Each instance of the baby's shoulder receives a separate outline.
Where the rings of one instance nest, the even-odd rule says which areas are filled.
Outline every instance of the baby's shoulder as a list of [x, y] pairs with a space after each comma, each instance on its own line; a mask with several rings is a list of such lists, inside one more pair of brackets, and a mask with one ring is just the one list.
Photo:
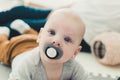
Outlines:
[[15, 64], [16, 64], [16, 65], [21, 63], [22, 65], [22, 63], [27, 65], [31, 65], [29, 66], [33, 65], [34, 67], [35, 63], [36, 63], [40, 60], [40, 56], [39, 53], [38, 48], [35, 48], [29, 51], [24, 52], [17, 56], [13, 59], [12, 65]]
[[81, 69], [82, 67], [82, 66], [78, 61], [74, 60], [70, 60], [68, 61], [63, 65], [68, 66], [69, 66], [69, 68], [73, 69], [77, 69], [77, 68]]

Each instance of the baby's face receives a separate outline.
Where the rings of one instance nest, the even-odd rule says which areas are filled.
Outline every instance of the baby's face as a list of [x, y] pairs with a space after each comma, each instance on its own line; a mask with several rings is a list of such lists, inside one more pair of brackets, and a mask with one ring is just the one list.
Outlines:
[[60, 59], [56, 60], [52, 59], [48, 59], [45, 55], [43, 51], [41, 53], [41, 54], [43, 58], [44, 59], [48, 61], [54, 62], [58, 62], [61, 63], [65, 62], [70, 59], [75, 57], [76, 55], [79, 51], [81, 47], [79, 45], [82, 39], [82, 35], [84, 31], [81, 30], [83, 30], [82, 27], [79, 26], [81, 26], [80, 23], [79, 23], [75, 20], [71, 18], [68, 18], [62, 15], [56, 15], [56, 16], [50, 19], [49, 20], [46, 24], [44, 28], [41, 31], [39, 41], [41, 50], [43, 49], [44, 45], [49, 42], [53, 44], [53, 45], [62, 49], [63, 51], [63, 55]]

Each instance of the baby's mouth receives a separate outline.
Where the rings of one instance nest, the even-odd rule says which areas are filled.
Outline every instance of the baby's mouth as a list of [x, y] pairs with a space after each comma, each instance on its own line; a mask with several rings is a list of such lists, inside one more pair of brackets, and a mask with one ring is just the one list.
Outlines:
[[50, 59], [60, 59], [62, 57], [63, 53], [62, 49], [53, 45], [52, 43], [46, 43], [43, 50], [44, 50], [45, 55]]

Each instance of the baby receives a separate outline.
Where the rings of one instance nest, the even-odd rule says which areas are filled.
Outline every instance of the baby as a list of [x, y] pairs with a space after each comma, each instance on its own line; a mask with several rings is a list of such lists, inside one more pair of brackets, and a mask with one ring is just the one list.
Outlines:
[[[32, 50], [25, 52], [21, 54], [16, 57], [15, 58], [12, 63], [12, 72], [11, 72], [8, 80], [87, 80], [87, 75], [82, 66], [74, 60], [74, 59], [81, 49], [80, 43], [81, 43], [85, 30], [84, 24], [83, 23], [79, 16], [75, 13], [74, 12], [73, 10], [69, 9], [65, 8], [67, 9], [63, 9], [57, 10], [51, 13], [46, 24], [45, 25], [43, 29], [42, 27], [38, 36], [37, 41], [39, 44], [40, 45]], [[22, 56], [22, 60], [21, 58]]]

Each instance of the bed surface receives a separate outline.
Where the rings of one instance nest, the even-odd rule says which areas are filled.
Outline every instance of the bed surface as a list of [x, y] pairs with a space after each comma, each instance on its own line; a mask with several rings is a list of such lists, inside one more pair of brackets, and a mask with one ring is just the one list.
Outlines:
[[0, 63], [0, 80], [8, 80], [9, 73], [11, 72], [11, 69], [8, 67]]

